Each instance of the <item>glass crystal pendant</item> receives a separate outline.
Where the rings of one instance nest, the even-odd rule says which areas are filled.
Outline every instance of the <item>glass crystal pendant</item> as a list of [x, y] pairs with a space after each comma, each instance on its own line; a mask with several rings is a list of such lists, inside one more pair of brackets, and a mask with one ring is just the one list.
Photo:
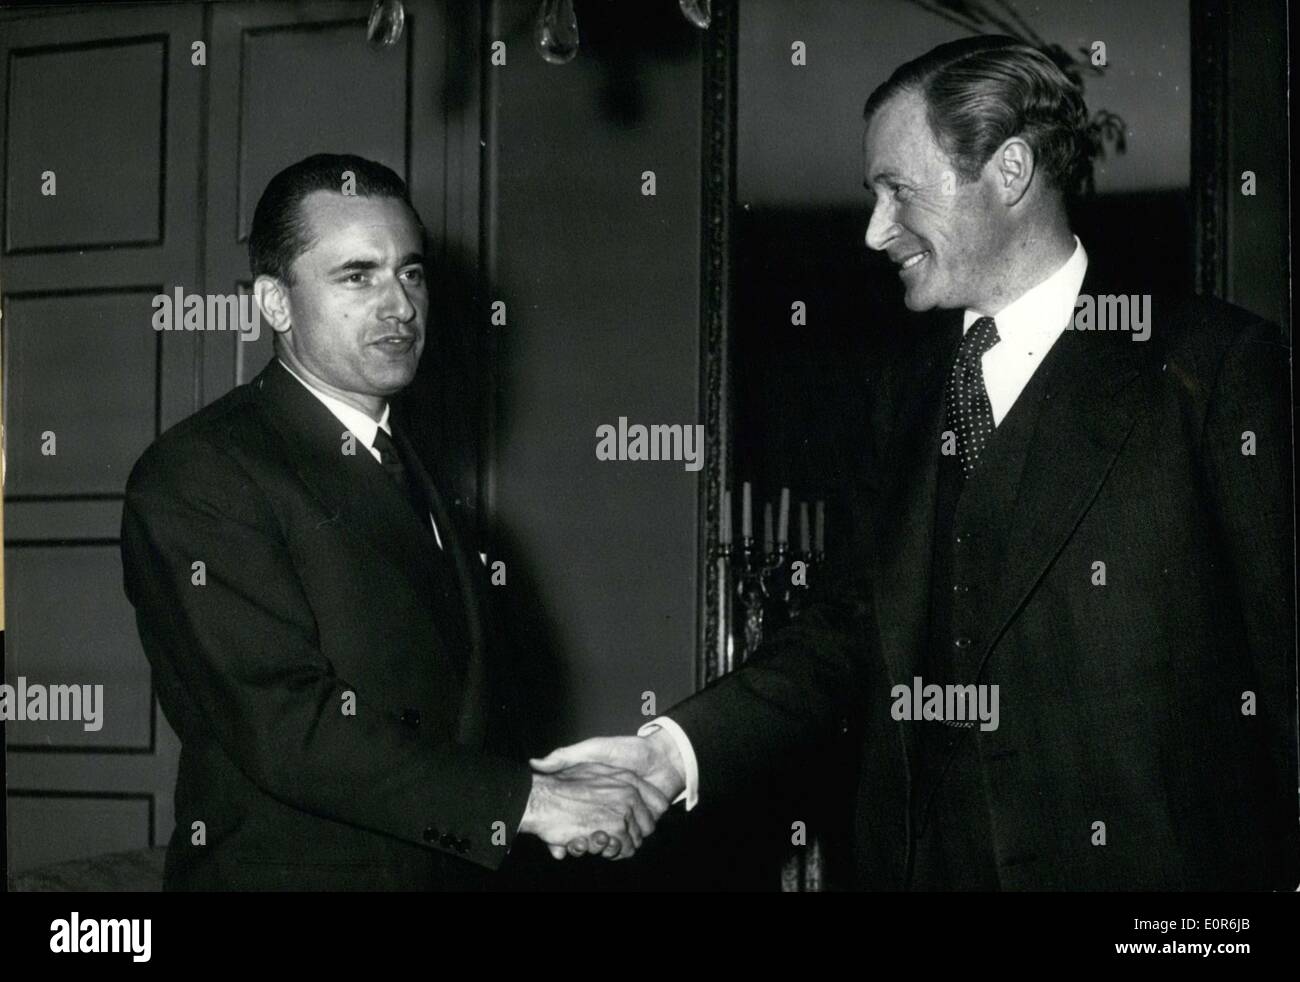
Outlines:
[[573, 0], [542, 0], [534, 26], [534, 43], [542, 58], [550, 64], [564, 64], [573, 60], [579, 49], [579, 34]]
[[711, 23], [711, 0], [679, 0], [680, 9], [688, 21], [696, 27], [702, 29], [708, 29]]
[[396, 44], [402, 36], [405, 22], [405, 12], [402, 0], [376, 0], [372, 7], [367, 28], [367, 40], [371, 46], [377, 48], [390, 47]]

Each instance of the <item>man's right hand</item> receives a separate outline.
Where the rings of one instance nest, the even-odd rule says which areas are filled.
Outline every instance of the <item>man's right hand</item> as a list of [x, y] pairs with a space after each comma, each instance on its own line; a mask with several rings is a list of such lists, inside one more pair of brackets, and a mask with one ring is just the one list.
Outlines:
[[593, 837], [605, 846], [601, 853], [607, 858], [630, 858], [640, 846], [644, 838], [653, 832], [656, 822], [669, 807], [670, 801], [660, 790], [634, 772], [601, 763], [583, 761], [557, 769], [552, 773], [534, 773], [532, 790], [518, 831], [539, 836], [556, 858], [564, 858], [567, 842]]
[[[552, 751], [547, 757], [530, 761], [535, 771], [544, 774], [564, 773], [566, 769], [582, 765], [618, 768], [624, 773], [630, 772], [652, 788], [668, 804], [686, 789], [685, 765], [675, 744], [661, 728], [643, 736], [598, 737]], [[562, 847], [552, 846], [550, 851], [558, 860], [567, 855], [598, 854], [606, 858], [613, 858], [621, 854], [621, 848], [600, 829], [589, 835], [570, 837]]]

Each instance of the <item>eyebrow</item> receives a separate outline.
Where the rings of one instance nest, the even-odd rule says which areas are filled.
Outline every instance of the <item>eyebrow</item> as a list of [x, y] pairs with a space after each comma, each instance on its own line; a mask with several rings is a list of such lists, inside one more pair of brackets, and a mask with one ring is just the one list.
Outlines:
[[[380, 269], [382, 264], [373, 260], [352, 259], [330, 269], [327, 275], [332, 276], [347, 272], [367, 272]], [[399, 264], [399, 268], [415, 265], [424, 266], [424, 257], [419, 253], [412, 252], [403, 256]]]
[[870, 189], [873, 184], [884, 182], [891, 180], [899, 180], [900, 176], [897, 172], [891, 169], [887, 169], [876, 174], [871, 178], [864, 181], [864, 187]]

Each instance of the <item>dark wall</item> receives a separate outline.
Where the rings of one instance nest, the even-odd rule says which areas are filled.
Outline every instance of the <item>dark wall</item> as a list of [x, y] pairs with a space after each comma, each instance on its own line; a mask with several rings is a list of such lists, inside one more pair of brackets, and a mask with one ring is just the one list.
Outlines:
[[[630, 731], [642, 722], [642, 692], [653, 692], [660, 710], [693, 691], [697, 572], [697, 475], [678, 463], [597, 461], [596, 427], [625, 415], [630, 422], [695, 424], [698, 417], [701, 36], [670, 3], [648, 7], [631, 20], [604, 3], [577, 3], [582, 49], [568, 65], [546, 64], [531, 46], [535, 2], [493, 2], [488, 34], [506, 42], [507, 65], [487, 68], [484, 99], [491, 113], [486, 301], [505, 300], [508, 324], [488, 329], [496, 361], [495, 438], [489, 457], [487, 496], [496, 541], [508, 555], [508, 597], [534, 683], [540, 742]], [[655, 173], [656, 195], [641, 194], [644, 171]]]
[[[1276, 1], [1257, 5], [1231, 7], [1228, 34], [1228, 124], [1230, 136], [1227, 147], [1228, 257], [1226, 298], [1278, 323], [1289, 325], [1290, 312], [1288, 123], [1286, 102], [1280, 95], [1287, 90], [1287, 4]], [[1256, 175], [1256, 193], [1250, 197], [1241, 193], [1243, 172], [1250, 170]]]

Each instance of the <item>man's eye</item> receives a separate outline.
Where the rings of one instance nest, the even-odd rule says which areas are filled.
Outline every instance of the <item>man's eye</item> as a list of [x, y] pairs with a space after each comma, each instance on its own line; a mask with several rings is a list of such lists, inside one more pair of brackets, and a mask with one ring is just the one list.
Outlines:
[[418, 285], [423, 283], [425, 277], [424, 270], [420, 268], [413, 268], [403, 272], [403, 277], [412, 283]]
[[366, 274], [361, 272], [355, 272], [348, 274], [345, 278], [345, 282], [354, 285], [364, 283], [366, 279]]
[[900, 201], [905, 201], [909, 199], [912, 193], [912, 188], [899, 185], [893, 187], [891, 190], [895, 198]]

